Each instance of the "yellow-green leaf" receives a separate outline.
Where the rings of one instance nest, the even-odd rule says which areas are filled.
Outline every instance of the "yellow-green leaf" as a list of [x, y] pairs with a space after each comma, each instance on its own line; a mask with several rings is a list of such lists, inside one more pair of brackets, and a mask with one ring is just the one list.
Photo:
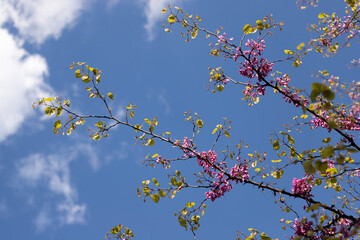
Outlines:
[[75, 77], [77, 78], [81, 78], [82, 76], [80, 70], [76, 70], [75, 73]]
[[175, 15], [171, 15], [168, 17], [168, 21], [171, 23], [172, 23], [176, 22], [176, 18]]
[[243, 28], [243, 32], [246, 34], [247, 34], [249, 29], [250, 29], [250, 24], [246, 24]]
[[155, 140], [151, 138], [149, 138], [146, 145], [151, 146], [153, 146], [155, 144]]
[[152, 195], [151, 194], [151, 199], [156, 203], [158, 203], [160, 198], [159, 194], [157, 193]]
[[230, 134], [229, 133], [227, 130], [223, 131], [225, 132], [225, 136], [228, 138], [230, 138]]

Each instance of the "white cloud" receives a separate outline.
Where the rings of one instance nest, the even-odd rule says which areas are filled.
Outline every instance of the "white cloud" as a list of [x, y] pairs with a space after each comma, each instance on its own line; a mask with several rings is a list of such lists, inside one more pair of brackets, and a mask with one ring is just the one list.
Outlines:
[[55, 194], [63, 196], [65, 200], [72, 200], [76, 199], [77, 194], [75, 189], [71, 186], [70, 179], [70, 172], [69, 165], [72, 160], [73, 159], [68, 156], [62, 154], [56, 155], [46, 155], [38, 153], [29, 156], [21, 160], [17, 167], [18, 178], [23, 181], [23, 183], [31, 187], [36, 187], [40, 185], [46, 185], [45, 187]]
[[0, 217], [4, 217], [7, 216], [8, 210], [8, 206], [5, 200], [3, 198], [0, 202]]
[[158, 21], [163, 17], [162, 10], [162, 9], [167, 7], [169, 4], [178, 3], [182, 0], [141, 0], [141, 1], [146, 3], [146, 6], [144, 10], [147, 21], [145, 25], [145, 28], [147, 32], [148, 36], [148, 38], [150, 41], [154, 39], [155, 35], [154, 30], [154, 28]]
[[69, 201], [58, 205], [58, 210], [65, 213], [60, 217], [61, 224], [69, 224], [84, 223], [85, 221], [85, 217], [86, 205], [84, 204], [76, 204], [73, 202]]
[[48, 74], [48, 68], [45, 60], [42, 56], [35, 54], [30, 54], [22, 48], [20, 41], [15, 38], [6, 29], [0, 29], [0, 70], [1, 74], [0, 83], [0, 111], [5, 114], [0, 114], [0, 122], [2, 123], [0, 126], [0, 142], [5, 140], [7, 136], [14, 134], [18, 130], [20, 126], [33, 112], [31, 105], [33, 102], [41, 97], [50, 95], [52, 91], [50, 87], [45, 83], [44, 79]]
[[106, 4], [106, 8], [109, 10], [111, 9], [121, 2], [121, 0], [108, 0]]
[[10, 22], [18, 31], [20, 36], [32, 43], [41, 44], [48, 38], [59, 38], [63, 29], [72, 27], [86, 6], [88, 6], [89, 1], [81, 0], [5, 0], [1, 0], [0, 5], [2, 16], [0, 19], [1, 23]]
[[38, 232], [42, 232], [48, 227], [52, 225], [52, 218], [50, 216], [50, 211], [49, 213], [48, 209], [44, 209], [40, 211], [38, 215], [35, 219], [34, 221], [35, 223], [36, 229]]
[[[59, 38], [63, 30], [71, 27], [75, 25], [76, 21], [84, 10], [94, 0], [0, 0], [0, 70], [1, 74], [0, 83], [0, 111], [5, 114], [0, 114], [0, 122], [2, 123], [0, 127], [0, 142], [2, 142], [9, 136], [17, 132], [26, 119], [32, 114], [31, 104], [40, 98], [46, 96], [51, 96], [53, 91], [45, 81], [45, 77], [48, 76], [48, 67], [44, 57], [37, 54], [29, 54], [24, 47], [25, 42], [33, 43], [39, 46], [48, 38]], [[7, 28], [11, 27], [11, 33]]]
[[[60, 225], [68, 224], [85, 223], [86, 205], [83, 203], [78, 203], [77, 189], [72, 185], [70, 177], [70, 166], [71, 162], [78, 158], [84, 152], [89, 163], [95, 171], [99, 166], [99, 162], [98, 157], [94, 149], [90, 145], [84, 144], [79, 144], [77, 145], [60, 151], [56, 154], [51, 154], [47, 155], [38, 153], [33, 154], [19, 161], [17, 165], [17, 172], [16, 177], [17, 185], [32, 188], [45, 188], [48, 192], [52, 193], [51, 198], [54, 199], [55, 208], [51, 207], [54, 211], [51, 215], [48, 209], [42, 209], [34, 221], [38, 231], [41, 231], [47, 227], [48, 222], [57, 220]], [[55, 215], [55, 220], [50, 216]], [[37, 196], [37, 198], [41, 198], [44, 196]], [[41, 202], [47, 201], [42, 199]]]
[[164, 106], [165, 112], [166, 114], [170, 114], [171, 110], [169, 103], [166, 97], [166, 91], [163, 90], [163, 91], [158, 94], [157, 97], [159, 102]]

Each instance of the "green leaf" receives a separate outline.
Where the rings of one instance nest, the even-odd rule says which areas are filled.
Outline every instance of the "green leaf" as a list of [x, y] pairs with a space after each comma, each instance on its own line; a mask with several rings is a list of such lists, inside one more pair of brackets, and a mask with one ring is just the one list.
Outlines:
[[185, 216], [190, 212], [188, 210], [184, 208], [184, 209], [181, 210], [181, 214]]
[[155, 140], [151, 138], [149, 138], [146, 145], [151, 146], [153, 146], [155, 144]]
[[112, 228], [110, 232], [112, 232], [110, 233], [114, 235], [121, 231], [121, 228], [118, 226], [116, 226]]
[[316, 101], [317, 96], [321, 95], [320, 94], [320, 92], [314, 91], [312, 91], [310, 95], [311, 101], [314, 102]]
[[176, 177], [174, 175], [171, 179], [171, 184], [175, 186], [177, 185]]
[[60, 120], [58, 120], [54, 122], [54, 128], [57, 129], [61, 127], [62, 125]]
[[88, 83], [92, 80], [91, 79], [87, 74], [83, 76], [82, 75], [81, 79], [84, 83]]
[[[175, 7], [175, 9], [176, 9], [182, 13], [183, 13], [183, 10], [178, 7]], [[165, 10], [166, 10], [166, 9], [165, 8]]]
[[212, 134], [216, 133], [218, 129], [219, 128], [215, 128], [212, 132]]
[[153, 178], [152, 180], [155, 185], [158, 186], [160, 185], [156, 178]]
[[176, 18], [175, 15], [171, 15], [168, 17], [168, 21], [171, 23], [175, 23], [176, 22]]
[[338, 127], [336, 123], [333, 121], [331, 119], [328, 123], [329, 128], [333, 129], [337, 129]]
[[271, 240], [270, 236], [269, 238], [264, 232], [260, 234], [260, 239], [265, 240]]
[[320, 13], [318, 16], [319, 19], [322, 19], [326, 17], [328, 17], [330, 16], [324, 13]]
[[166, 192], [165, 192], [161, 190], [159, 190], [159, 195], [164, 198], [166, 196]]
[[277, 151], [278, 150], [280, 149], [279, 141], [277, 140], [276, 139], [273, 143], [273, 149]]
[[51, 116], [54, 112], [51, 107], [46, 107], [45, 110], [45, 114], [49, 116]]
[[304, 43], [300, 43], [297, 47], [297, 48], [299, 51], [303, 49], [302, 48], [306, 45]]
[[247, 34], [249, 29], [250, 29], [250, 24], [246, 24], [243, 28], [243, 32], [246, 34]]
[[63, 108], [61, 106], [57, 108], [56, 111], [56, 116], [59, 117], [61, 116], [63, 112]]
[[322, 92], [322, 93], [325, 98], [329, 101], [332, 101], [335, 97], [335, 93], [333, 92], [329, 89], [326, 90]]
[[264, 25], [262, 21], [261, 20], [257, 20], [256, 22], [257, 26], [257, 29], [261, 30], [260, 31], [264, 29]]
[[151, 199], [156, 203], [158, 203], [160, 198], [159, 194], [157, 193], [152, 195], [151, 194]]
[[230, 135], [228, 131], [226, 129], [224, 132], [226, 137], [229, 138], [230, 138]]
[[184, 219], [183, 219], [179, 216], [178, 220], [180, 225], [183, 226], [187, 231], [187, 221]]
[[143, 183], [142, 184], [146, 186], [147, 185], [150, 183], [150, 180], [145, 180], [141, 182]]
[[288, 134], [287, 133], [287, 138], [290, 144], [292, 145], [296, 144], [294, 142], [294, 139]]
[[97, 77], [96, 75], [96, 82], [97, 84], [100, 83], [101, 77], [99, 74]]
[[330, 178], [326, 179], [327, 186], [331, 188], [332, 188], [336, 187], [337, 179], [335, 178]]
[[93, 141], [94, 140], [98, 140], [97, 141], [101, 139], [101, 134], [100, 136], [97, 132], [96, 134], [92, 136]]
[[359, 151], [357, 149], [353, 148], [347, 148], [347, 151], [351, 153], [356, 153]]
[[330, 157], [334, 155], [334, 147], [330, 145], [331, 146], [327, 146], [320, 154], [323, 159]]
[[285, 54], [293, 55], [294, 53], [290, 50], [284, 50]]
[[81, 78], [82, 76], [82, 75], [79, 69], [75, 71], [75, 77], [77, 78]]
[[327, 167], [328, 167], [327, 162], [323, 162], [320, 160], [316, 160], [315, 162], [315, 166], [317, 170], [320, 170], [318, 171], [322, 174], [326, 173]]
[[302, 61], [300, 61], [297, 57], [293, 63], [294, 68], [295, 67], [299, 67], [302, 63]]
[[189, 202], [184, 205], [189, 208], [190, 208], [194, 206], [195, 206], [195, 202]]
[[197, 37], [198, 33], [198, 31], [194, 31], [192, 32], [191, 33], [191, 38], [194, 39]]
[[193, 215], [191, 218], [191, 219], [194, 223], [198, 223], [200, 219], [200, 216], [198, 215]]
[[307, 174], [314, 174], [316, 172], [316, 168], [312, 165], [312, 161], [306, 161], [305, 163], [304, 161], [303, 167], [304, 169]]
[[199, 119], [197, 120], [196, 121], [196, 125], [200, 128], [204, 127], [203, 126], [203, 120]]
[[95, 76], [97, 75], [99, 71], [97, 70], [99, 69], [92, 68], [91, 70]]
[[284, 170], [279, 170], [281, 171], [277, 170], [274, 170], [276, 171], [271, 172], [271, 176], [277, 179], [279, 179], [283, 176], [284, 172]]
[[340, 156], [336, 158], [336, 162], [339, 164], [343, 164], [345, 161], [345, 157], [341, 154]]
[[110, 93], [107, 94], [110, 99], [113, 100], [113, 98], [114, 98], [112, 93], [108, 92]]
[[218, 85], [217, 84], [216, 89], [218, 92], [222, 92], [224, 89], [224, 85]]
[[324, 84], [315, 82], [316, 83], [312, 83], [311, 86], [312, 90], [320, 92], [320, 93], [329, 88], [325, 85]]

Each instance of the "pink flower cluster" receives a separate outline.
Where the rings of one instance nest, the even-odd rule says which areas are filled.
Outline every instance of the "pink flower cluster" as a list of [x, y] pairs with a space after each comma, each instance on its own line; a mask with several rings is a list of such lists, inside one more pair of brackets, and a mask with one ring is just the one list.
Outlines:
[[247, 85], [247, 86], [243, 92], [245, 96], [255, 98], [259, 95], [265, 95], [265, 87], [262, 85], [258, 83], [255, 86], [250, 84], [250, 81]]
[[211, 184], [211, 189], [205, 193], [207, 199], [211, 199], [213, 201], [218, 198], [224, 195], [224, 194], [232, 189], [231, 181], [235, 181], [237, 183], [242, 182], [249, 178], [248, 170], [249, 166], [246, 163], [246, 161], [240, 163], [240, 159], [238, 159], [239, 164], [235, 165], [230, 171], [231, 178], [226, 177], [224, 173], [227, 167], [225, 162], [217, 162], [217, 155], [214, 151], [210, 151], [206, 152], [198, 153], [198, 164], [203, 168], [205, 173], [209, 175], [214, 177], [214, 181]]
[[309, 239], [312, 240], [316, 240], [320, 238], [317, 236], [315, 236], [309, 237], [308, 234], [309, 231], [314, 231], [313, 225], [315, 224], [311, 221], [306, 221], [308, 220], [304, 219], [301, 221], [300, 221], [297, 219], [295, 219], [294, 224], [295, 234], [296, 235], [291, 238], [293, 239], [299, 236], [306, 236], [308, 240]]
[[344, 20], [342, 21], [338, 18], [337, 18], [332, 22], [328, 24], [328, 28], [326, 28], [331, 30], [327, 33], [329, 39], [325, 38], [321, 38], [321, 43], [322, 45], [327, 47], [331, 45], [331, 40], [336, 37], [343, 35], [345, 33], [351, 35], [351, 38], [357, 35], [357, 31], [358, 31], [354, 26], [353, 22], [350, 20], [352, 20], [352, 16], [343, 16]]
[[313, 186], [307, 181], [309, 181], [309, 177], [305, 176], [307, 177], [305, 177], [301, 179], [294, 178], [292, 183], [293, 185], [292, 192], [295, 194], [297, 194], [302, 196], [306, 198], [309, 198], [314, 195], [311, 195], [310, 193], [312, 189]]
[[230, 175], [235, 178], [236, 178], [235, 181], [236, 183], [241, 182], [249, 178], [248, 169], [249, 169], [249, 165], [244, 162], [243, 163], [235, 164], [235, 165], [230, 171]]
[[219, 35], [218, 37], [218, 41], [219, 43], [222, 42], [232, 41], [233, 39], [233, 37], [232, 37], [228, 39], [226, 37], [226, 33], [223, 33], [223, 35]]
[[[348, 112], [344, 109], [338, 112], [342, 115], [336, 120], [338, 120], [337, 125], [340, 130], [348, 130], [359, 131], [360, 129], [360, 106], [355, 105], [354, 104]], [[323, 120], [317, 117], [313, 116], [311, 122], [316, 128], [320, 126], [324, 128], [327, 128], [330, 133], [331, 130], [326, 122], [331, 118], [327, 115], [327, 111], [323, 111], [320, 113], [322, 116], [326, 121]]]
[[[273, 63], [268, 63], [267, 59], [261, 57], [260, 60], [256, 57], [252, 57], [249, 62], [246, 59], [244, 63], [240, 63], [240, 67], [239, 73], [243, 76], [244, 76], [248, 78], [254, 78], [256, 75], [259, 82], [261, 79], [261, 77], [266, 77], [272, 70]], [[255, 70], [259, 70], [260, 76], [257, 74]]]
[[343, 16], [344, 20], [342, 21], [341, 21], [337, 19], [331, 24], [329, 26], [330, 29], [329, 34], [333, 38], [341, 35], [344, 33], [349, 33], [353, 35], [355, 35], [355, 32], [351, 30], [353, 27], [354, 26], [352, 22], [351, 21], [352, 16]]
[[217, 154], [213, 151], [207, 151], [209, 152], [205, 152], [199, 153], [199, 157], [197, 158], [198, 164], [204, 168], [204, 172], [210, 175], [214, 175], [213, 171], [215, 171], [213, 164], [215, 164], [217, 160]]
[[156, 161], [157, 164], [162, 164], [163, 166], [164, 167], [169, 164], [169, 161], [168, 161], [164, 158], [160, 156], [157, 156]]
[[211, 199], [213, 201], [218, 198], [224, 195], [224, 194], [232, 189], [232, 185], [229, 183], [227, 179], [225, 179], [223, 173], [217, 173], [215, 177], [217, 180], [212, 182], [212, 189], [209, 191], [205, 193], [207, 199]]
[[[294, 239], [301, 236], [306, 237], [306, 239], [314, 240], [323, 239], [335, 239], [336, 235], [340, 233], [342, 235], [338, 235], [338, 239], [342, 240], [347, 239], [354, 236], [350, 231], [350, 224], [351, 222], [347, 219], [342, 219], [334, 225], [330, 227], [324, 228], [321, 230], [316, 230], [315, 232], [313, 221], [309, 221], [308, 222], [306, 218], [303, 218], [302, 221], [295, 219], [293, 227], [294, 227], [295, 233], [293, 237], [292, 235], [292, 239]], [[354, 225], [355, 228], [359, 223]], [[312, 234], [309, 233], [312, 232]]]
[[[259, 81], [263, 78], [265, 77], [272, 71], [273, 63], [268, 63], [267, 59], [261, 57], [260, 59], [258, 58], [262, 53], [266, 46], [265, 45], [265, 41], [260, 39], [257, 43], [253, 40], [248, 40], [246, 44], [244, 45], [249, 48], [251, 48], [250, 49], [243, 52], [243, 53], [247, 59], [244, 63], [240, 63], [240, 67], [239, 73], [243, 76], [250, 78], [254, 78], [256, 76]], [[235, 54], [234, 58], [235, 62], [240, 55], [239, 52], [239, 49], [237, 49], [237, 53]], [[257, 74], [255, 70], [259, 71], [258, 72]]]
[[265, 42], [266, 41], [262, 40], [258, 42], [255, 42], [252, 38], [250, 42], [249, 38], [245, 45], [247, 47], [252, 48], [249, 50], [244, 51], [245, 56], [246, 55], [250, 55], [255, 56], [261, 55], [262, 51], [264, 51], [265, 47], [266, 47]]
[[288, 83], [290, 82], [290, 78], [288, 74], [284, 74], [283, 77], [280, 78], [278, 77], [277, 76], [276, 81], [277, 85], [285, 87], [288, 87]]
[[183, 147], [182, 149], [184, 153], [183, 157], [192, 157], [196, 155], [188, 149], [191, 149], [193, 145], [192, 142], [192, 140], [187, 137], [184, 137], [183, 141], [181, 146]]

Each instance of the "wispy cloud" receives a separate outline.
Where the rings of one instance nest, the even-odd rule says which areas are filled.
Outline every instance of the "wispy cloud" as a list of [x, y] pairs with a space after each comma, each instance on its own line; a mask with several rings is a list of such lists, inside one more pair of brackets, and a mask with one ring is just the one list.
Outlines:
[[[78, 202], [78, 196], [77, 191], [71, 182], [70, 171], [70, 166], [71, 162], [80, 157], [81, 152], [85, 149], [89, 150], [86, 159], [90, 159], [90, 165], [97, 169], [99, 166], [97, 155], [94, 150], [90, 151], [90, 147], [85, 144], [81, 144], [62, 151], [59, 150], [57, 154], [47, 154], [35, 153], [23, 159], [21, 159], [17, 165], [17, 172], [15, 181], [22, 187], [45, 189], [53, 195], [55, 207], [47, 208], [41, 210], [35, 220], [35, 224], [39, 232], [40, 231], [46, 228], [47, 224], [52, 221], [56, 221], [61, 225], [81, 223], [85, 223], [86, 205]], [[48, 209], [54, 209], [51, 211]]]
[[166, 91], [164, 90], [160, 92], [157, 96], [159, 102], [164, 106], [165, 112], [166, 114], [170, 114], [171, 110], [168, 99], [166, 97]]
[[106, 7], [108, 10], [112, 9], [114, 7], [122, 1], [120, 0], [107, 0]]
[[142, 2], [146, 4], [144, 10], [147, 21], [144, 27], [145, 27], [146, 30], [148, 35], [148, 38], [150, 41], [154, 39], [155, 35], [155, 31], [154, 27], [163, 16], [162, 11], [162, 9], [166, 7], [170, 4], [179, 3], [182, 1], [180, 0], [141, 0]]
[[37, 232], [42, 232], [48, 227], [52, 225], [52, 218], [51, 218], [49, 209], [45, 208], [41, 210], [37, 216], [34, 221]]
[[0, 202], [0, 217], [6, 217], [8, 213], [8, 206], [5, 200], [6, 199], [2, 199]]

